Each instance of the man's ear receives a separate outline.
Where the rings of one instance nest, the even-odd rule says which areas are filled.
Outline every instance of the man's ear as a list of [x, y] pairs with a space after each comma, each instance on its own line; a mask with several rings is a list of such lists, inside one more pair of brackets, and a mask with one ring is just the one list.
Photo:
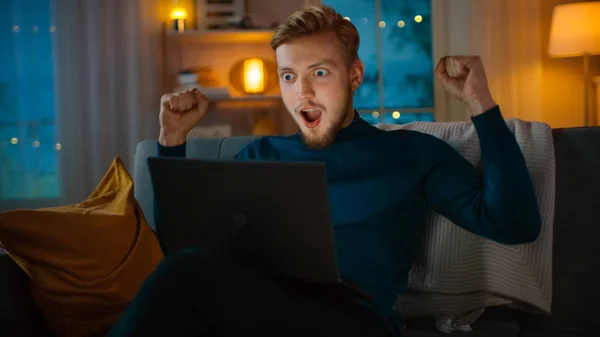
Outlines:
[[350, 75], [352, 91], [355, 92], [362, 83], [364, 75], [364, 66], [363, 62], [359, 59], [358, 58], [353, 61], [353, 62], [351, 66], [350, 73]]

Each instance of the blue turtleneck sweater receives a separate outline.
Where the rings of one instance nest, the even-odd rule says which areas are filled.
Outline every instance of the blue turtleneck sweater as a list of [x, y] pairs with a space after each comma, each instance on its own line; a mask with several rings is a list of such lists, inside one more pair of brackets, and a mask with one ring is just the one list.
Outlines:
[[[367, 123], [356, 112], [352, 124], [342, 129], [331, 146], [321, 150], [312, 150], [305, 146], [299, 135], [263, 137], [249, 144], [236, 155], [236, 159], [249, 160], [320, 161], [326, 164], [332, 218], [340, 270], [344, 277], [373, 295], [376, 299], [366, 305], [390, 318], [397, 328], [402, 323], [392, 308], [398, 295], [406, 290], [408, 274], [420, 248], [419, 243], [427, 216], [433, 210], [446, 217], [462, 228], [489, 239], [504, 244], [520, 244], [535, 240], [540, 232], [541, 219], [531, 179], [518, 144], [502, 117], [500, 110], [497, 106], [472, 119], [480, 140], [482, 168], [476, 168], [445, 142], [433, 136], [409, 130], [383, 131]], [[175, 147], [159, 147], [159, 156], [185, 156], [186, 150], [185, 144]]]

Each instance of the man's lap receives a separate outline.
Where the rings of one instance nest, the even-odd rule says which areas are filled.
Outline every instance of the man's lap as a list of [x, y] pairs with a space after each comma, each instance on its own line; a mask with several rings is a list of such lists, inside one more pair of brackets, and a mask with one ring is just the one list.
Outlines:
[[[146, 282], [122, 318], [121, 325], [144, 324], [172, 323], [175, 330], [182, 329], [182, 334], [192, 328], [199, 335], [244, 336], [255, 332], [262, 336], [308, 336], [329, 335], [352, 336], [386, 336], [384, 322], [365, 308], [330, 296], [309, 286], [285, 281], [231, 259], [213, 258], [200, 249], [187, 249], [166, 258]], [[130, 336], [117, 333], [113, 336]]]

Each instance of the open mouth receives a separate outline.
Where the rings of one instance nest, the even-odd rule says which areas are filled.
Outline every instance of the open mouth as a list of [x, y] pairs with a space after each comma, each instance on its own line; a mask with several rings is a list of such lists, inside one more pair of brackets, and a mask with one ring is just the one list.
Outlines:
[[320, 122], [322, 113], [320, 110], [313, 108], [306, 108], [300, 110], [300, 114], [302, 117], [304, 124], [309, 128], [313, 128], [317, 126]]

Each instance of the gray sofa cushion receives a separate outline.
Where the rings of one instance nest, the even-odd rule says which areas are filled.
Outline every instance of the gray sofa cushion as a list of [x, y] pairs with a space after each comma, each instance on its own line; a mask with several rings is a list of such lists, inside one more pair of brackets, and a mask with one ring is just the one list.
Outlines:
[[556, 161], [556, 203], [554, 229], [554, 247], [553, 292], [552, 315], [546, 316], [522, 315], [522, 331], [555, 332], [574, 334], [594, 331], [598, 329], [598, 314], [600, 312], [600, 243], [600, 128], [571, 128], [553, 130]]

